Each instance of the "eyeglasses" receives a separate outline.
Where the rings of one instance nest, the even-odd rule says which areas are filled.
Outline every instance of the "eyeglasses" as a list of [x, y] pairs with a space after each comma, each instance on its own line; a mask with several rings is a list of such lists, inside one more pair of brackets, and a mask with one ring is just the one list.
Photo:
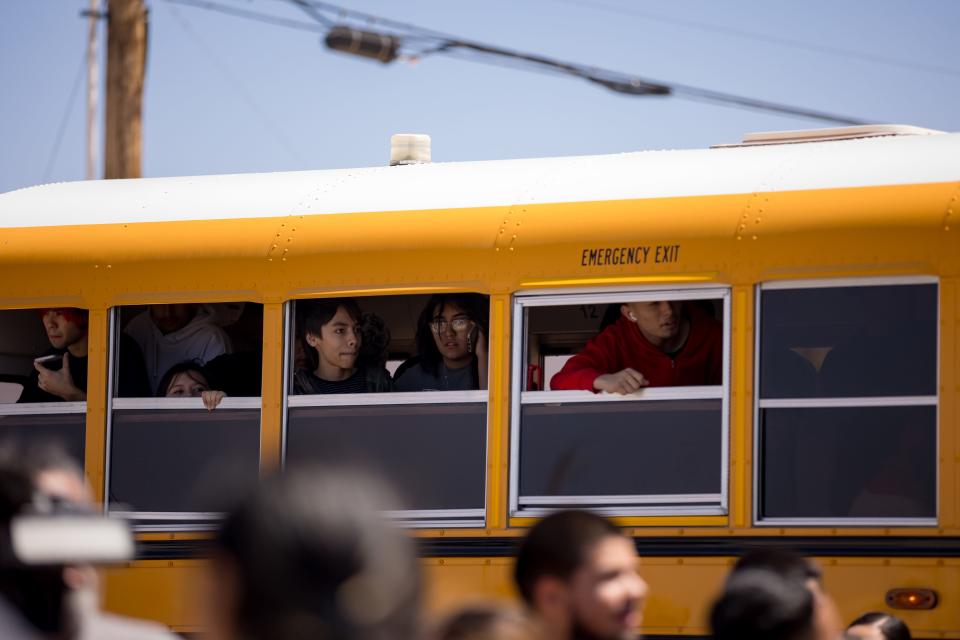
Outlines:
[[473, 322], [467, 318], [459, 317], [448, 321], [443, 318], [436, 318], [430, 321], [430, 326], [433, 332], [438, 334], [442, 333], [446, 330], [448, 325], [456, 332], [461, 332], [466, 331]]

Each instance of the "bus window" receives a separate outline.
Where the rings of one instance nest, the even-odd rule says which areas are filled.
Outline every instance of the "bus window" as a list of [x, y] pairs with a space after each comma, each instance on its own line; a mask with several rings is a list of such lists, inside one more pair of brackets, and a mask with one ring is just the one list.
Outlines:
[[758, 415], [757, 426], [758, 521], [766, 523], [829, 524], [936, 524], [938, 287], [935, 280], [901, 280], [764, 284], [759, 291]]
[[11, 438], [23, 440], [53, 440], [59, 442], [82, 468], [84, 462], [87, 361], [87, 310], [73, 307], [0, 311], [0, 440]]
[[166, 304], [121, 307], [113, 311], [113, 352], [111, 372], [112, 406], [109, 436], [108, 497], [110, 511], [131, 517], [141, 530], [203, 526], [221, 506], [216, 502], [213, 489], [218, 483], [256, 481], [259, 463], [263, 312], [260, 304], [242, 303]]
[[412, 526], [481, 526], [484, 520], [487, 416], [487, 336], [489, 329], [489, 298], [472, 292], [451, 294], [298, 300], [288, 305], [289, 334], [284, 462], [290, 466], [331, 456], [348, 457], [379, 470], [395, 483], [408, 506], [397, 517]]
[[511, 510], [514, 515], [535, 516], [552, 509], [574, 506], [597, 509], [612, 515], [723, 514], [726, 508], [727, 383], [729, 294], [725, 288], [551, 295], [519, 295], [515, 298], [514, 335], [523, 337], [515, 343], [511, 479]]

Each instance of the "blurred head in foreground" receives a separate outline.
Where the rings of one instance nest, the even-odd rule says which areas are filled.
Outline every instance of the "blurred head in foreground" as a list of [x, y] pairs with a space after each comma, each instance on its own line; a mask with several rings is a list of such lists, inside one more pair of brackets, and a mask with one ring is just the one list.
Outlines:
[[860, 616], [850, 624], [846, 631], [846, 640], [911, 640], [911, 634], [907, 625], [900, 619], [893, 615], [880, 612], [870, 612]]
[[464, 606], [451, 614], [440, 622], [429, 637], [430, 640], [546, 640], [536, 621], [523, 611], [510, 604], [504, 603], [483, 603]]
[[642, 621], [642, 613], [648, 590], [647, 585], [637, 572], [638, 558], [633, 541], [606, 519], [584, 511], [561, 511], [544, 518], [531, 529], [520, 548], [515, 569], [515, 580], [523, 598], [541, 621], [548, 636], [560, 640], [586, 639], [619, 640], [633, 638]]
[[836, 604], [823, 587], [822, 574], [819, 568], [813, 561], [793, 552], [781, 549], [765, 549], [750, 552], [740, 558], [731, 572], [730, 579], [742, 572], [756, 569], [768, 571], [787, 581], [804, 586], [812, 594], [814, 611], [814, 625], [818, 640], [835, 640], [841, 636], [843, 625]]
[[710, 622], [713, 640], [817, 640], [814, 618], [814, 596], [803, 584], [764, 569], [755, 568], [742, 570], [731, 575], [710, 613]]
[[213, 561], [211, 629], [215, 638], [253, 640], [408, 640], [416, 636], [420, 587], [419, 568], [409, 537], [387, 520], [384, 512], [397, 506], [381, 481], [353, 468], [329, 466], [291, 469], [284, 474], [268, 478], [228, 514], [217, 537]]

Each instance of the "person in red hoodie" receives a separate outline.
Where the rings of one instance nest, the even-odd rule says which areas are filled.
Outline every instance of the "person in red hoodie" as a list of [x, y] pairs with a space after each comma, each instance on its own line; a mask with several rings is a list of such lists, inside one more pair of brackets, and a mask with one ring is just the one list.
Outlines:
[[568, 360], [564, 366], [551, 380], [552, 390], [586, 390], [628, 394], [647, 386], [722, 385], [722, 328], [717, 321], [699, 308], [679, 301], [626, 302], [621, 307], [621, 317], [588, 342], [582, 351]]

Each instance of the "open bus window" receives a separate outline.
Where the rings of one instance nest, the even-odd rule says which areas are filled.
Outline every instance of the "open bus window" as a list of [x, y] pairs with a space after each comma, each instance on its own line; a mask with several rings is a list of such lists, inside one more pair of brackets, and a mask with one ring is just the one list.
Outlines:
[[290, 392], [297, 395], [385, 392], [462, 391], [487, 389], [487, 335], [489, 331], [489, 301], [485, 295], [470, 293], [450, 293], [431, 296], [414, 296], [363, 298], [329, 298], [298, 301], [296, 308]]
[[21, 440], [50, 440], [58, 442], [82, 467], [84, 463], [87, 362], [87, 310], [74, 308], [47, 308], [0, 311], [0, 440], [11, 438]]
[[240, 303], [164, 304], [121, 307], [115, 310], [111, 380], [113, 392], [109, 447], [108, 496], [111, 511], [132, 517], [142, 529], [192, 527], [205, 522], [214, 506], [203, 492], [215, 479], [229, 475], [233, 481], [253, 481], [258, 476], [263, 326], [262, 304]]
[[[515, 343], [514, 390], [512, 441], [511, 510], [516, 515], [537, 515], [551, 509], [575, 506], [599, 509], [613, 515], [648, 514], [722, 514], [726, 507], [726, 449], [728, 414], [729, 293], [725, 288], [552, 295], [519, 295], [515, 298], [514, 333], [523, 338]], [[629, 383], [606, 384], [627, 374]]]
[[483, 524], [486, 486], [487, 380], [487, 337], [489, 330], [489, 297], [473, 293], [312, 299], [290, 302], [287, 402], [284, 461], [291, 466], [333, 455], [352, 458], [376, 469], [394, 481], [408, 508], [397, 516], [412, 526], [477, 526]]
[[185, 368], [185, 363], [191, 363], [202, 369], [202, 386], [223, 391], [230, 397], [259, 397], [261, 387], [262, 335], [263, 318], [262, 305], [239, 302], [203, 304], [161, 304], [121, 307], [117, 315], [116, 354], [113, 380], [116, 397], [171, 397], [183, 395], [170, 376], [171, 370]]
[[0, 403], [81, 402], [86, 399], [88, 310], [75, 308], [46, 308], [0, 312]]
[[723, 351], [722, 300], [640, 300], [607, 303], [561, 306], [531, 310], [528, 319], [527, 390], [571, 390], [602, 391], [625, 394], [646, 387], [719, 385], [723, 383]]
[[828, 524], [886, 523], [931, 524], [936, 520], [937, 418], [937, 357], [938, 297], [936, 281], [872, 281], [764, 284], [759, 292], [758, 415], [758, 521], [769, 523]]

